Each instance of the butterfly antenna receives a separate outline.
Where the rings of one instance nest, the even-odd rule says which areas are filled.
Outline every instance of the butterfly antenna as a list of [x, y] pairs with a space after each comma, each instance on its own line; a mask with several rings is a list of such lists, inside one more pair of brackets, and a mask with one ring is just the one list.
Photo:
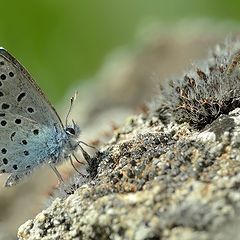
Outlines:
[[74, 101], [75, 101], [77, 96], [77, 92], [76, 91], [73, 97], [71, 97], [70, 101], [70, 105], [66, 118], [65, 122], [65, 126], [68, 126], [68, 119], [72, 109]]

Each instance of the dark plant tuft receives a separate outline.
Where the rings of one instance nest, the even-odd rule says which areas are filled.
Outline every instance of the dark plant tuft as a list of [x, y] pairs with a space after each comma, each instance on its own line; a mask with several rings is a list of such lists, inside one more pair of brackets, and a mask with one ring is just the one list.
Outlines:
[[201, 129], [212, 122], [222, 114], [227, 114], [234, 109], [240, 106], [240, 51], [240, 41], [227, 40], [224, 44], [216, 46], [214, 50], [210, 52], [209, 57], [199, 65], [195, 66], [181, 77], [173, 79], [164, 86], [161, 86], [160, 103], [157, 107], [157, 111], [160, 115], [164, 114], [169, 117], [178, 122], [187, 122], [195, 128]]

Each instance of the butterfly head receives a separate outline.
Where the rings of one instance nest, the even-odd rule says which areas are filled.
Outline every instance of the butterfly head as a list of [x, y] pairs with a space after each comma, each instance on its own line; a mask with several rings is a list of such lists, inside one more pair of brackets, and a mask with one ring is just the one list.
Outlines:
[[80, 128], [73, 120], [73, 124], [71, 125], [66, 126], [65, 131], [69, 137], [74, 138], [78, 138], [78, 135], [79, 137], [81, 130], [80, 132]]

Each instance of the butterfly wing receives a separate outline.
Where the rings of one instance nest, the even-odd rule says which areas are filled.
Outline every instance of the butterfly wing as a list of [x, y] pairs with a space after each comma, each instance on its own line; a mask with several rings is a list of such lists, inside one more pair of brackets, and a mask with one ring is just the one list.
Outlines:
[[22, 65], [4, 49], [0, 49], [0, 172], [12, 173], [7, 184], [13, 185], [12, 181], [16, 181], [31, 171], [35, 167], [41, 164], [49, 158], [51, 154], [55, 155], [61, 146], [59, 139], [62, 139], [64, 134], [65, 134], [61, 120], [52, 106], [44, 96], [40, 89]]
[[40, 124], [47, 125], [53, 125], [51, 124], [56, 123], [62, 127], [62, 123], [58, 115], [53, 107], [50, 103], [46, 98], [40, 89], [27, 71], [17, 60], [4, 49], [0, 47], [0, 104], [0, 111], [5, 110], [14, 114], [18, 113], [22, 116], [32, 119], [36, 121]]
[[32, 169], [36, 166], [42, 164], [52, 153], [54, 156], [55, 152], [60, 145], [57, 139], [61, 138], [61, 131], [53, 126], [53, 129], [47, 126], [41, 125], [34, 121], [16, 114], [6, 113], [0, 113], [0, 158], [0, 171], [8, 173], [15, 172], [20, 172]]

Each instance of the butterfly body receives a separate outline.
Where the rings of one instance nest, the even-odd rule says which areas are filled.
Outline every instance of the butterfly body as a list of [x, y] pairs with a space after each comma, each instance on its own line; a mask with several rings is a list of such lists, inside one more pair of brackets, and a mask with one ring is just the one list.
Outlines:
[[6, 183], [6, 186], [11, 186], [17, 183], [26, 175], [30, 174], [34, 168], [41, 166], [44, 163], [49, 163], [52, 167], [70, 156], [78, 148], [78, 137], [80, 133], [79, 127], [74, 122], [72, 126], [64, 127], [60, 119], [55, 110], [48, 101], [40, 89], [22, 65], [4, 49], [0, 47], [0, 173], [9, 173], [11, 174]]

